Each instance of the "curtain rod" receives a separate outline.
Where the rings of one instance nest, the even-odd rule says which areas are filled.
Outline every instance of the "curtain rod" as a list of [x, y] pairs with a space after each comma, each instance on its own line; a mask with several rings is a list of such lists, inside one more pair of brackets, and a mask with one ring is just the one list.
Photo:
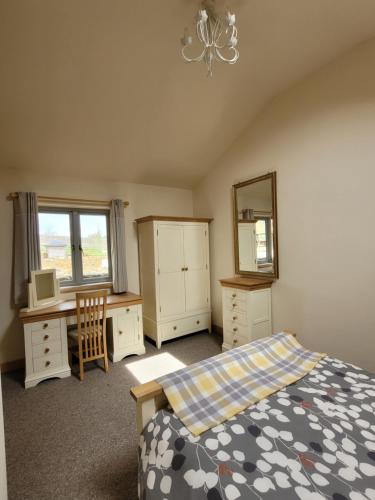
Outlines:
[[[71, 198], [55, 197], [47, 196], [38, 196], [38, 201], [42, 203], [51, 203], [63, 205], [84, 206], [89, 205], [101, 207], [109, 207], [111, 203], [107, 201], [95, 200], [81, 199]], [[18, 198], [18, 192], [11, 192], [6, 199], [13, 200]], [[129, 206], [129, 202], [124, 200], [124, 207]]]

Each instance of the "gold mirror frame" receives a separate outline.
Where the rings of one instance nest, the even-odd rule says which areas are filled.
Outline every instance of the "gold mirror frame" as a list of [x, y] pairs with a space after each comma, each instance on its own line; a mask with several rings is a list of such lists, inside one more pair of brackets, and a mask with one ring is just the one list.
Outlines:
[[[270, 278], [279, 279], [278, 239], [277, 210], [276, 179], [276, 172], [271, 172], [271, 173], [261, 176], [236, 184], [232, 186], [233, 206], [233, 225], [234, 243], [235, 265], [235, 273], [238, 275], [242, 275], [251, 276], [259, 278]], [[274, 254], [273, 267], [273, 272], [265, 273], [258, 271], [240, 271], [239, 260], [238, 224], [238, 214], [237, 191], [239, 188], [258, 182], [271, 179], [272, 195], [272, 206], [273, 228], [273, 250]]]

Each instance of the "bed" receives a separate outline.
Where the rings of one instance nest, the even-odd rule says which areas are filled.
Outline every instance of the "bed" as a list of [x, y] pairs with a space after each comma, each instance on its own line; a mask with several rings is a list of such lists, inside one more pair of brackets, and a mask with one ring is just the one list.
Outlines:
[[144, 499], [196, 500], [243, 499], [295, 499], [316, 500], [330, 498], [334, 500], [375, 500], [375, 376], [359, 368], [327, 356], [322, 358], [306, 376], [254, 404], [216, 426], [198, 435], [193, 435], [167, 405], [167, 401], [161, 385], [154, 381], [132, 389], [132, 394], [137, 402], [137, 422], [141, 432], [139, 450], [139, 498]]

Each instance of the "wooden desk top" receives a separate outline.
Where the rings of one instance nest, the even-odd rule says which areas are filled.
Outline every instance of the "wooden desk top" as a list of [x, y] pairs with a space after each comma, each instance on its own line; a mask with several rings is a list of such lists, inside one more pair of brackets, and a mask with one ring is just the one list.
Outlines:
[[[47, 320], [69, 316], [74, 316], [76, 313], [76, 302], [74, 298], [73, 300], [67, 300], [53, 306], [28, 312], [20, 312], [19, 317], [23, 323], [27, 323]], [[129, 292], [122, 294], [112, 294], [107, 296], [107, 309], [111, 309], [129, 306], [132, 305], [142, 304], [143, 300], [142, 296]]]
[[273, 282], [273, 278], [255, 278], [242, 276], [235, 277], [224, 279], [219, 280], [222, 286], [247, 290], [255, 290], [267, 288], [271, 287]]

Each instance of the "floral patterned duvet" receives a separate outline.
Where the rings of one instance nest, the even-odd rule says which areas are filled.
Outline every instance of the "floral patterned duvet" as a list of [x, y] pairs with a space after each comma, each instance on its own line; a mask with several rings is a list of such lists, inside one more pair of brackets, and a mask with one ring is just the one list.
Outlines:
[[337, 500], [375, 500], [375, 376], [358, 368], [327, 356], [304, 378], [254, 405], [222, 424], [195, 438], [169, 410], [160, 410], [149, 423], [140, 438], [139, 461], [139, 495], [141, 499], [200, 500], [270, 499]]

